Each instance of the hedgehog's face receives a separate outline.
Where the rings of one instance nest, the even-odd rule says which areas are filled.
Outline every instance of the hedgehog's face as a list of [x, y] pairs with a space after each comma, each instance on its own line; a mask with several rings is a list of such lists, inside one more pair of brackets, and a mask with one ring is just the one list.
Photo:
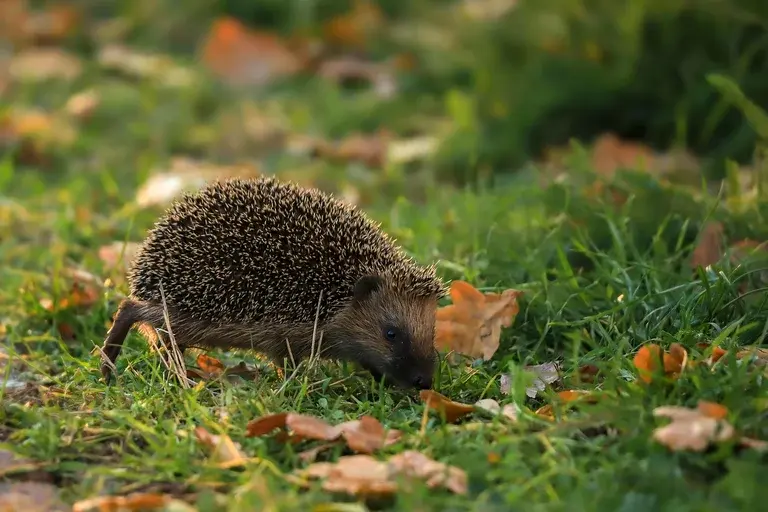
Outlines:
[[385, 377], [390, 383], [409, 388], [427, 389], [431, 387], [436, 360], [436, 351], [434, 345], [435, 327], [436, 297], [415, 298], [399, 292], [396, 286], [391, 285], [379, 277], [367, 276], [357, 282], [352, 303], [344, 316], [345, 337], [351, 341], [352, 357], [377, 378]]

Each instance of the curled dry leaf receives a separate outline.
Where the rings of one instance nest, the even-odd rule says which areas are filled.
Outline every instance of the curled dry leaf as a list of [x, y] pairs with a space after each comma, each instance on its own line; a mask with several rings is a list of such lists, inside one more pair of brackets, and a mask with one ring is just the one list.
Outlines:
[[440, 414], [444, 414], [447, 422], [452, 423], [474, 411], [474, 406], [453, 401], [441, 394], [432, 390], [421, 390], [420, 397], [427, 407], [436, 411]]
[[466, 281], [452, 281], [450, 292], [453, 304], [438, 309], [435, 344], [438, 349], [449, 350], [472, 357], [482, 357], [486, 360], [490, 359], [499, 347], [501, 328], [510, 326], [519, 311], [518, 298], [523, 292], [513, 289], [504, 290], [501, 294], [493, 293], [482, 293]]
[[653, 439], [675, 451], [685, 450], [704, 451], [710, 444], [731, 439], [735, 434], [734, 428], [723, 418], [728, 411], [722, 405], [700, 401], [698, 408], [694, 409], [672, 406], [659, 407], [653, 410], [654, 415], [670, 418], [673, 422], [654, 430]]
[[218, 466], [227, 468], [244, 465], [248, 459], [242, 453], [238, 444], [232, 441], [230, 437], [224, 434], [220, 435], [216, 435], [212, 434], [202, 427], [195, 427], [195, 435], [198, 441], [212, 451], [211, 458], [217, 462]]
[[398, 491], [398, 477], [405, 477], [423, 480], [429, 488], [443, 487], [457, 494], [467, 494], [467, 474], [461, 469], [438, 462], [416, 451], [407, 451], [391, 457], [388, 461], [379, 461], [367, 455], [342, 456], [337, 463], [316, 463], [299, 472], [303, 477], [324, 479], [323, 489], [330, 492], [342, 492], [356, 496], [382, 496], [391, 495]]
[[304, 68], [305, 64], [299, 56], [285, 43], [278, 38], [275, 34], [250, 30], [234, 18], [224, 17], [214, 22], [202, 49], [202, 61], [220, 80], [234, 86], [263, 86], [276, 79], [296, 74]]
[[210, 376], [216, 376], [224, 372], [225, 366], [221, 361], [205, 354], [199, 354], [196, 361], [200, 369], [204, 372]]
[[177, 501], [166, 495], [155, 493], [136, 493], [125, 496], [100, 496], [79, 501], [74, 504], [72, 510], [74, 512], [91, 512], [114, 511], [134, 511], [167, 510], [172, 503]]
[[633, 364], [638, 370], [639, 378], [645, 382], [650, 383], [658, 371], [662, 369], [664, 374], [673, 378], [677, 378], [685, 369], [689, 364], [687, 351], [683, 346], [678, 343], [671, 344], [669, 353], [663, 351], [657, 344], [649, 343], [641, 347], [636, 354], [633, 360]]
[[377, 419], [364, 414], [360, 419], [345, 422], [332, 426], [321, 419], [311, 416], [293, 413], [281, 413], [262, 417], [248, 423], [246, 437], [256, 437], [265, 435], [278, 428], [287, 430], [290, 435], [289, 439], [295, 442], [307, 439], [326, 441], [335, 441], [342, 438], [351, 450], [360, 453], [371, 453], [398, 441], [402, 435], [400, 431], [393, 429], [386, 430]]

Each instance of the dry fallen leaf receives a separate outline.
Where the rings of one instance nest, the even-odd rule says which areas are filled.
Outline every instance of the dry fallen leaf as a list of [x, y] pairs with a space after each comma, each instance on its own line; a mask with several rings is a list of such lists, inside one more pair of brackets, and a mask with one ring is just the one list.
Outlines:
[[724, 231], [724, 226], [719, 222], [709, 222], [703, 227], [699, 241], [692, 254], [691, 261], [691, 267], [694, 268], [700, 267], [705, 268], [718, 262], [723, 255], [722, 238]]
[[469, 414], [474, 411], [474, 406], [453, 401], [441, 394], [432, 390], [424, 390], [420, 391], [420, 399], [424, 401], [427, 408], [435, 410], [440, 414], [444, 414], [447, 422], [452, 423], [464, 416]]
[[72, 511], [77, 512], [134, 511], [163, 510], [167, 510], [171, 504], [178, 501], [166, 495], [154, 493], [136, 493], [125, 496], [101, 496], [87, 499], [76, 502], [73, 506]]
[[233, 86], [262, 86], [276, 79], [293, 75], [301, 71], [305, 64], [297, 54], [275, 34], [250, 30], [234, 18], [224, 17], [214, 22], [202, 49], [202, 61], [219, 79]]
[[663, 351], [657, 344], [649, 343], [641, 347], [636, 354], [633, 360], [634, 365], [638, 370], [639, 378], [649, 384], [658, 370], [662, 368], [665, 375], [676, 379], [685, 369], [689, 365], [688, 360], [688, 355], [686, 349], [676, 342], [672, 344], [668, 353]]
[[653, 439], [675, 451], [686, 450], [703, 451], [712, 443], [731, 439], [735, 433], [734, 429], [724, 418], [727, 409], [720, 405], [704, 402], [700, 402], [697, 409], [673, 406], [657, 407], [653, 412], [655, 416], [669, 417], [673, 422], [654, 430]]
[[205, 354], [199, 354], [196, 361], [199, 368], [209, 375], [214, 377], [224, 372], [225, 366], [221, 361]]
[[166, 204], [185, 192], [192, 191], [213, 180], [240, 177], [254, 177], [259, 175], [259, 170], [250, 165], [219, 166], [186, 158], [174, 158], [171, 162], [171, 166], [168, 170], [154, 174], [143, 184], [137, 193], [136, 202], [140, 207], [146, 207]]
[[18, 148], [17, 159], [23, 163], [35, 165], [41, 165], [47, 163], [51, 152], [55, 150], [69, 147], [77, 138], [77, 132], [67, 119], [61, 116], [55, 116], [41, 110], [24, 110], [14, 109], [0, 114], [0, 151], [9, 148]]
[[17, 512], [64, 512], [69, 509], [60, 499], [58, 490], [54, 485], [35, 482], [0, 482], [0, 511]]
[[216, 461], [219, 467], [224, 467], [226, 468], [243, 465], [247, 462], [247, 458], [243, 455], [238, 444], [234, 442], [226, 434], [218, 435], [212, 434], [202, 427], [195, 427], [195, 435], [199, 442], [212, 450], [212, 459]]
[[364, 414], [360, 419], [345, 422], [332, 426], [321, 419], [311, 416], [293, 413], [279, 413], [272, 415], [264, 416], [250, 422], [247, 427], [247, 437], [263, 436], [278, 428], [287, 430], [292, 441], [296, 442], [307, 439], [329, 441], [344, 440], [349, 448], [358, 453], [370, 453], [397, 442], [402, 435], [400, 431], [393, 429], [386, 430], [377, 419]]
[[[588, 403], [595, 403], [598, 399], [598, 397], [586, 390], [567, 390], [557, 393], [558, 401], [562, 403], [567, 403], [582, 400]], [[535, 411], [536, 415], [549, 419], [554, 419], [554, 411], [553, 404], [547, 404]]]
[[55, 79], [73, 80], [80, 76], [82, 69], [82, 63], [79, 58], [59, 48], [51, 47], [49, 48], [33, 48], [20, 52], [13, 57], [10, 63], [9, 72], [12, 79], [20, 82], [35, 81], [43, 81]]
[[391, 495], [398, 491], [398, 477], [402, 476], [423, 480], [430, 488], [443, 487], [457, 494], [467, 494], [467, 474], [461, 469], [438, 462], [418, 452], [409, 450], [394, 456], [387, 461], [379, 461], [367, 455], [357, 455], [342, 457], [335, 463], [314, 463], [298, 473], [307, 478], [324, 478], [323, 489], [330, 492], [342, 492], [356, 496], [382, 496]]
[[449, 350], [472, 357], [482, 357], [486, 360], [490, 359], [499, 347], [501, 328], [510, 326], [519, 311], [518, 296], [523, 295], [521, 291], [510, 289], [504, 290], [501, 294], [493, 293], [482, 293], [467, 282], [461, 281], [453, 281], [449, 290], [454, 304], [437, 309], [437, 328], [435, 344], [438, 349]]
[[384, 16], [379, 7], [370, 0], [354, 0], [353, 8], [349, 12], [333, 18], [325, 23], [323, 27], [324, 40], [333, 45], [362, 49], [366, 47], [366, 44], [382, 26], [384, 21]]

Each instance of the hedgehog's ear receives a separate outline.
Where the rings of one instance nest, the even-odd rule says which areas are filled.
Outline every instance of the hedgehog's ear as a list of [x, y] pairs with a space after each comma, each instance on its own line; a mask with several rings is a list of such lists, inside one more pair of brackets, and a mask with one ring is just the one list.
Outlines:
[[365, 275], [357, 280], [354, 286], [353, 295], [356, 302], [361, 302], [365, 300], [374, 292], [381, 288], [384, 282], [384, 281], [379, 275]]

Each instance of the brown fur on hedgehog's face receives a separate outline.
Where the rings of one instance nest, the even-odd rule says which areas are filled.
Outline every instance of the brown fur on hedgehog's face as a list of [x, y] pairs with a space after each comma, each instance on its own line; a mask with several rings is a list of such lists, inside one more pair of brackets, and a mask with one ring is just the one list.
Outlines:
[[431, 387], [437, 358], [434, 343], [437, 296], [415, 296], [402, 291], [397, 285], [380, 276], [365, 276], [356, 283], [352, 301], [332, 322], [331, 330], [336, 340], [344, 340], [349, 351], [346, 357], [359, 363], [377, 379], [384, 377], [387, 382], [407, 388], [427, 389]]

